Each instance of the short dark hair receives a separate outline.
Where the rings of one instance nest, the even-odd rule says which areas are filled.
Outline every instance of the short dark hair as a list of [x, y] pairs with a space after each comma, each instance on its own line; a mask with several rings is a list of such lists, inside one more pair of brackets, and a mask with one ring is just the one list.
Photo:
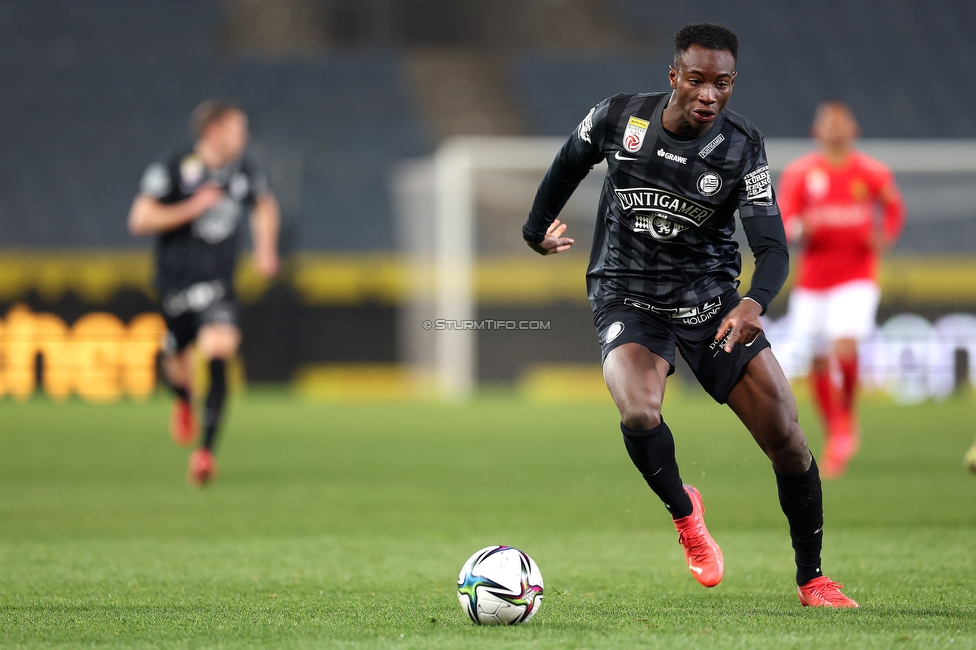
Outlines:
[[243, 113], [242, 109], [234, 102], [226, 100], [211, 99], [205, 101], [198, 105], [191, 115], [190, 126], [191, 130], [195, 137], [200, 138], [208, 127], [212, 124], [219, 121], [229, 113], [234, 112], [238, 112]]
[[841, 110], [849, 114], [853, 117], [854, 113], [851, 107], [845, 100], [834, 97], [830, 97], [819, 102], [816, 107], [815, 112], [817, 114], [824, 110], [831, 109]]
[[732, 31], [721, 25], [710, 23], [693, 23], [683, 26], [675, 35], [674, 42], [675, 46], [674, 61], [676, 66], [680, 61], [681, 57], [687, 49], [695, 45], [711, 50], [728, 51], [737, 62], [738, 39]]

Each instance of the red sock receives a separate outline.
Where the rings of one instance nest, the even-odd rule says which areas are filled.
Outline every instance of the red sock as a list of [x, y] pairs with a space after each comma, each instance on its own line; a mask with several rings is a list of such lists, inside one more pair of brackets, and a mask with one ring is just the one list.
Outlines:
[[858, 365], [857, 356], [847, 358], [839, 358], [838, 361], [842, 377], [841, 394], [840, 404], [845, 411], [849, 412], [853, 409], [854, 399], [858, 383]]
[[825, 430], [829, 432], [836, 413], [837, 402], [835, 396], [835, 391], [829, 369], [821, 371], [815, 370], [811, 372], [812, 385], [816, 402], [825, 426]]
[[842, 421], [842, 428], [846, 434], [857, 436], [856, 422], [854, 416], [854, 404], [858, 381], [858, 367], [857, 356], [848, 358], [838, 358], [838, 364], [840, 369], [842, 381], [838, 406]]

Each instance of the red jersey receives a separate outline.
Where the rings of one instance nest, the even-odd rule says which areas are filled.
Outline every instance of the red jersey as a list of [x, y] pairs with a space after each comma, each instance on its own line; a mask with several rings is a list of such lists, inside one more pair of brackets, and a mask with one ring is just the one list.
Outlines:
[[905, 214], [904, 204], [891, 172], [884, 164], [860, 152], [852, 151], [841, 166], [832, 166], [820, 152], [809, 153], [788, 165], [781, 175], [778, 199], [788, 239], [795, 240], [798, 232], [802, 232], [803, 248], [801, 252], [796, 286], [812, 289], [827, 289], [850, 281], [864, 279], [877, 280], [879, 258], [874, 243], [879, 230], [887, 242], [895, 242], [904, 224]]

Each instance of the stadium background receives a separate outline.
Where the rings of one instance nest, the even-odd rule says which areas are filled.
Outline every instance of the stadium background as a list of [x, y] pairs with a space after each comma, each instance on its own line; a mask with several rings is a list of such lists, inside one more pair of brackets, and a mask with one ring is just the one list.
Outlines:
[[[202, 98], [235, 98], [251, 116], [252, 156], [266, 168], [282, 207], [284, 272], [274, 284], [264, 284], [242, 263], [238, 287], [244, 307], [244, 357], [248, 381], [298, 384], [324, 396], [394, 394], [405, 353], [402, 331], [408, 293], [393, 181], [406, 162], [432, 154], [444, 139], [458, 135], [566, 135], [591, 105], [612, 93], [663, 88], [674, 29], [690, 20], [706, 18], [732, 26], [742, 41], [739, 78], [731, 106], [756, 122], [769, 139], [806, 137], [815, 104], [824, 97], [844, 98], [855, 108], [866, 138], [976, 139], [976, 87], [960, 82], [958, 71], [976, 67], [976, 48], [968, 30], [976, 21], [976, 7], [967, 1], [911, 2], [726, 3], [708, 0], [694, 6], [632, 0], [507, 0], [489, 3], [442, 0], [122, 0], [37, 2], [0, 0], [0, 76], [5, 98], [0, 120], [0, 342], [6, 347], [0, 390], [26, 397], [38, 377], [57, 387], [57, 367], [111, 364], [72, 382], [109, 396], [150, 390], [152, 369], [145, 362], [152, 322], [130, 327], [133, 318], [154, 310], [149, 240], [129, 236], [123, 224], [142, 171], [149, 162], [190, 139], [186, 117]], [[541, 296], [525, 289], [516, 274], [481, 269], [477, 290], [479, 318], [531, 318], [554, 323], [547, 333], [486, 333], [479, 338], [479, 379], [485, 383], [523, 381], [539, 368], [599, 362], [581, 277], [587, 250], [576, 250], [566, 264], [532, 267], [553, 290]], [[965, 211], [919, 222], [910, 211], [904, 236], [887, 262], [881, 318], [909, 311], [933, 320], [948, 313], [976, 311], [976, 200]], [[527, 206], [500, 227], [517, 233]], [[94, 339], [84, 351], [64, 343], [85, 338]], [[976, 199], [971, 179], [957, 191]]]
[[[768, 461], [730, 410], [715, 403], [690, 381], [669, 381], [666, 410], [683, 476], [706, 495], [709, 527], [725, 551], [726, 576], [719, 588], [704, 590], [688, 574], [666, 514], [621, 448], [616, 411], [602, 382], [582, 277], [592, 216], [592, 186], [573, 209], [580, 249], [553, 259], [532, 255], [518, 237], [539, 171], [495, 187], [499, 175], [481, 174], [479, 246], [497, 245], [502, 256], [479, 255], [476, 275], [477, 317], [550, 320], [550, 330], [478, 332], [479, 376], [485, 388], [463, 404], [404, 399], [405, 334], [419, 330], [404, 243], [429, 245], [429, 231], [404, 227], [399, 184], [454, 135], [566, 136], [593, 103], [614, 92], [662, 88], [675, 28], [692, 19], [723, 21], [739, 32], [741, 74], [731, 103], [773, 138], [804, 138], [817, 100], [840, 96], [854, 105], [867, 138], [934, 138], [953, 146], [976, 142], [976, 89], [968, 80], [976, 64], [976, 8], [970, 0], [669, 3], [637, 0], [0, 0], [0, 454], [0, 646], [7, 647], [703, 648], [976, 648], [976, 489], [960, 460], [973, 437], [973, 395], [902, 406], [878, 392], [862, 400], [863, 447], [842, 480], [825, 481], [825, 571], [862, 605], [857, 611], [829, 612], [800, 607], [792, 580], [793, 556]], [[285, 273], [269, 286], [242, 268], [238, 289], [244, 304], [246, 391], [235, 391], [219, 446], [220, 477], [203, 491], [184, 481], [187, 453], [166, 435], [171, 394], [161, 389], [144, 402], [123, 397], [153, 393], [158, 326], [150, 284], [150, 241], [128, 236], [124, 218], [147, 163], [190, 139], [186, 122], [192, 107], [209, 95], [237, 99], [251, 116], [254, 156], [268, 170], [283, 209]], [[884, 267], [882, 321], [906, 311], [933, 321], [949, 313], [976, 313], [976, 179], [972, 173], [925, 179], [899, 174], [910, 206], [906, 233]], [[531, 554], [545, 575], [546, 603], [530, 624], [513, 628], [474, 627], [458, 607], [454, 582], [465, 557], [488, 544], [511, 544]], [[808, 391], [797, 385], [799, 418], [816, 454], [823, 442]]]

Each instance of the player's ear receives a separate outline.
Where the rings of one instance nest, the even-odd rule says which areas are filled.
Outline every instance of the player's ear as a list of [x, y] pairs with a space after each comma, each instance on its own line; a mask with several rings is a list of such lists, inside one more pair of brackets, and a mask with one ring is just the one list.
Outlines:
[[677, 86], [677, 82], [678, 72], [672, 64], [669, 68], [669, 75], [670, 87], [675, 90]]

